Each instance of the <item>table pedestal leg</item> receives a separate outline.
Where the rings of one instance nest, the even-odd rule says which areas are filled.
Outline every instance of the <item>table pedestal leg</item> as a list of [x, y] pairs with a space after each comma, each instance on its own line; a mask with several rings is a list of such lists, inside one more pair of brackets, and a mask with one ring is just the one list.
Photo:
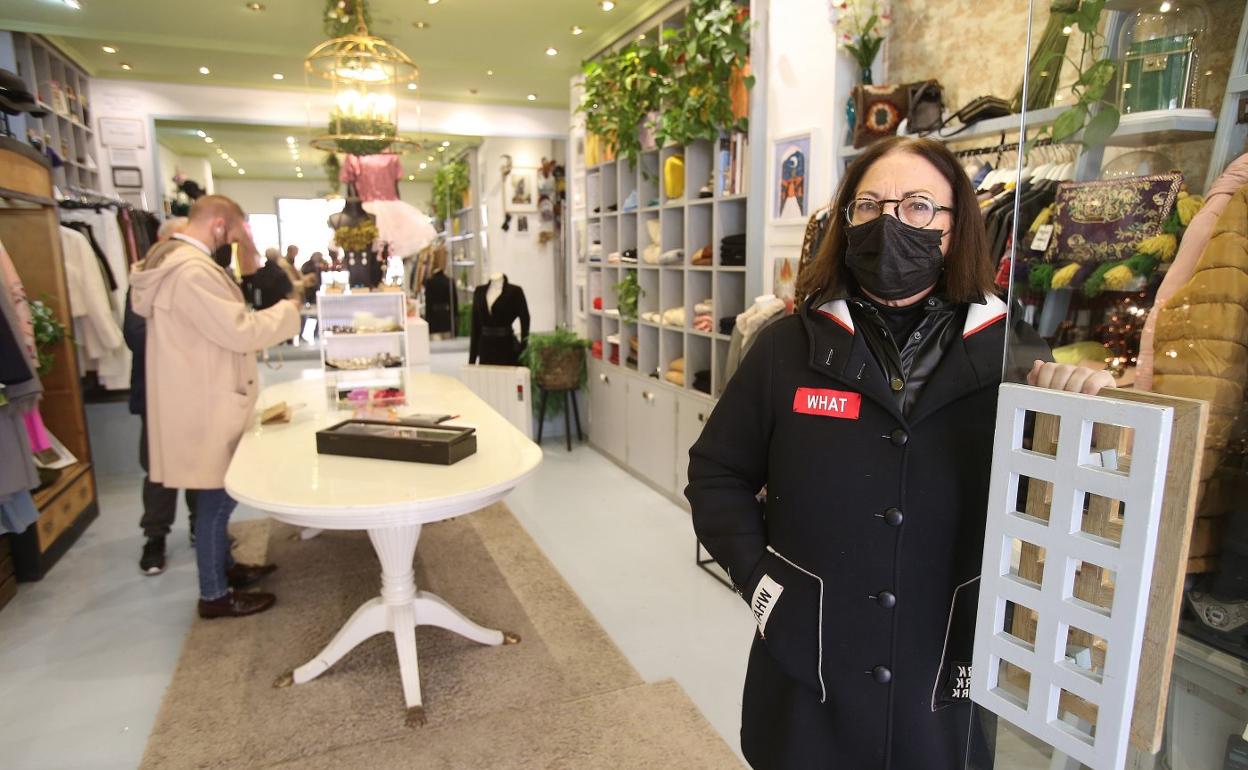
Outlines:
[[479, 643], [493, 646], [518, 643], [519, 638], [513, 634], [486, 628], [468, 619], [435, 594], [416, 590], [412, 566], [421, 527], [417, 525], [369, 530], [369, 536], [381, 563], [381, 596], [370, 600], [360, 607], [319, 654], [292, 673], [277, 679], [276, 686], [306, 683], [320, 675], [360, 643], [379, 633], [388, 631], [394, 635], [407, 712], [408, 726], [424, 725], [425, 719], [420, 689], [419, 668], [415, 631], [417, 625], [429, 625], [444, 628]]

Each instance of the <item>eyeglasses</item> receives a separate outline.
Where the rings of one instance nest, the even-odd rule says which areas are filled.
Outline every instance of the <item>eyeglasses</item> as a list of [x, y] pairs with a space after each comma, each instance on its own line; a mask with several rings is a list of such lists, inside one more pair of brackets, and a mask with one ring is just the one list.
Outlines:
[[896, 217], [905, 224], [919, 228], [924, 228], [931, 224], [939, 212], [945, 211], [952, 212], [953, 208], [936, 204], [932, 199], [923, 195], [915, 194], [906, 196], [901, 199], [878, 199], [864, 197], [856, 198], [847, 205], [845, 212], [847, 223], [852, 226], [864, 224], [879, 218], [887, 204], [893, 204]]

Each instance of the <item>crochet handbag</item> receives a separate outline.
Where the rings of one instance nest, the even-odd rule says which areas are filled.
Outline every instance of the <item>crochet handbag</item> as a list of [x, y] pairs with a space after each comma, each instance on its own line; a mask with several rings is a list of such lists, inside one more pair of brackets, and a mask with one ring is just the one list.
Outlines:
[[875, 141], [895, 134], [902, 119], [908, 117], [910, 86], [906, 84], [898, 85], [859, 85], [854, 88], [853, 95], [857, 117], [854, 126], [853, 144], [855, 148], [865, 147]]

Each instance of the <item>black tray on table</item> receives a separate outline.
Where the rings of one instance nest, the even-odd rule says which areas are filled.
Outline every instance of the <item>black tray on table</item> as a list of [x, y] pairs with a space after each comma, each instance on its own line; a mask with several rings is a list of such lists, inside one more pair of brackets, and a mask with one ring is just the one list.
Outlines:
[[350, 419], [316, 432], [317, 453], [432, 464], [451, 465], [476, 453], [477, 444], [474, 428], [436, 425], [417, 425], [365, 419]]

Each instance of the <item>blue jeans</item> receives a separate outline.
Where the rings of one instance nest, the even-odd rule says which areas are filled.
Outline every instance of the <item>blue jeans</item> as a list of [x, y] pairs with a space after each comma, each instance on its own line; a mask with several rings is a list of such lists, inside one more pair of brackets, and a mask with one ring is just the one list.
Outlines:
[[197, 514], [195, 522], [196, 550], [200, 595], [201, 599], [209, 601], [221, 598], [230, 591], [225, 571], [235, 563], [230, 552], [228, 532], [229, 518], [238, 503], [222, 489], [199, 490], [197, 501]]

